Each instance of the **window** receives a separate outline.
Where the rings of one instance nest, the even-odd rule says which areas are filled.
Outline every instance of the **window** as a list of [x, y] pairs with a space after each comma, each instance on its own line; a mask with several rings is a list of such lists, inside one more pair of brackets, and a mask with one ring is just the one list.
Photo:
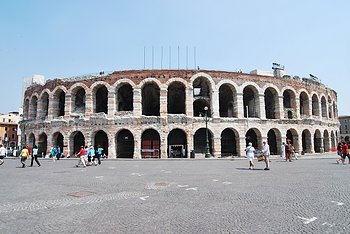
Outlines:
[[15, 139], [15, 135], [13, 133], [11, 136], [12, 141], [13, 140]]

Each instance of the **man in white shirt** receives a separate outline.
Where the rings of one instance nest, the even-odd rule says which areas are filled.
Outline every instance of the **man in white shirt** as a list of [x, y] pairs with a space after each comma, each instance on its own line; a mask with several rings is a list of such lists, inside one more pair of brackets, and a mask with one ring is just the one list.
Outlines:
[[6, 150], [4, 146], [1, 144], [0, 147], [0, 164], [1, 166], [4, 162], [4, 160], [3, 160], [6, 154]]
[[262, 151], [264, 158], [264, 159], [266, 166], [264, 169], [265, 170], [270, 170], [269, 165], [269, 161], [270, 151], [269, 146], [265, 140], [263, 143], [263, 147]]

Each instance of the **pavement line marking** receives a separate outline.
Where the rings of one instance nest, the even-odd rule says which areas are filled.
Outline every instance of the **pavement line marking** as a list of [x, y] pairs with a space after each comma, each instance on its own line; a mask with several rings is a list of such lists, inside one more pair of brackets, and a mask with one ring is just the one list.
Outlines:
[[211, 180], [214, 182], [218, 182], [220, 180], [215, 179]]
[[139, 198], [142, 200], [147, 200], [145, 199], [150, 197], [149, 196], [144, 196]]
[[314, 217], [307, 219], [309, 218], [303, 218], [305, 217], [296, 216], [299, 218], [305, 221], [303, 221], [304, 224], [308, 224], [318, 219], [316, 218], [318, 217]]
[[183, 188], [184, 187], [188, 187], [190, 185], [178, 185], [178, 187]]
[[222, 183], [224, 184], [232, 184], [232, 182], [225, 181], [225, 182]]
[[334, 226], [334, 224], [330, 224], [330, 223], [325, 222], [321, 225], [323, 226], [326, 225], [332, 227]]
[[101, 179], [105, 176], [97, 176], [94, 178]]
[[136, 173], [131, 173], [131, 175], [142, 176], [142, 174]]
[[197, 191], [198, 187], [194, 187], [193, 188], [189, 188], [185, 189], [188, 191], [189, 190]]
[[338, 203], [336, 205], [340, 206], [344, 205], [344, 203], [335, 201], [330, 201], [333, 203]]
[[171, 171], [166, 171], [163, 173], [171, 173]]

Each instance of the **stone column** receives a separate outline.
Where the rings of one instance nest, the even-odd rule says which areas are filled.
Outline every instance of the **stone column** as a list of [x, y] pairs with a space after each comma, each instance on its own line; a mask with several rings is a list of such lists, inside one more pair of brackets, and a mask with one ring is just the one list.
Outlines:
[[72, 111], [71, 112], [72, 102], [71, 93], [69, 93], [67, 92], [65, 96], [65, 109], [64, 118], [68, 118], [70, 115]]
[[322, 136], [319, 138], [320, 144], [320, 153], [324, 153], [324, 138]]
[[[188, 153], [187, 157], [190, 158], [191, 156], [191, 151], [195, 150], [194, 149], [193, 139], [193, 135], [192, 131], [187, 131], [187, 145]], [[190, 129], [192, 129], [191, 127]]]
[[303, 150], [302, 141], [302, 136], [301, 134], [299, 138], [298, 136], [298, 141], [297, 139], [298, 142], [299, 148], [300, 149], [296, 150], [296, 154], [297, 153], [300, 155]]
[[54, 104], [57, 104], [56, 102], [54, 103], [54, 95], [50, 95], [52, 96], [49, 96], [49, 101], [48, 114], [47, 118], [48, 120], [52, 120], [55, 112], [53, 111], [56, 111], [56, 108], [54, 108]]
[[134, 134], [134, 154], [133, 158], [135, 159], [139, 159], [143, 158], [141, 156], [141, 132], [142, 131], [138, 130], [134, 132], [135, 136]]
[[133, 93], [133, 106], [134, 110], [133, 111], [134, 117], [140, 117], [142, 114], [142, 104], [141, 89], [137, 88], [134, 88]]
[[165, 88], [161, 88], [160, 91], [160, 116], [162, 117], [166, 117], [167, 115], [167, 89]]
[[266, 119], [265, 103], [264, 94], [259, 94], [259, 115], [260, 119]]
[[246, 140], [245, 135], [244, 137], [240, 137], [239, 140], [239, 149], [237, 149], [237, 151], [240, 157], [246, 157], [246, 151], [245, 153], [246, 144]]
[[214, 157], [221, 157], [221, 138], [220, 134], [215, 134], [214, 138], [213, 136], [213, 140], [212, 144], [213, 146], [213, 150], [212, 152], [214, 153], [212, 153]]
[[189, 118], [193, 118], [193, 89], [186, 89], [185, 92], [186, 92], [185, 96], [186, 100], [185, 102], [186, 108], [186, 116]]
[[[63, 138], [63, 147], [62, 151], [63, 153], [66, 157], [68, 156], [72, 156], [74, 155], [73, 148], [71, 151], [71, 147], [72, 147], [73, 147], [73, 145], [71, 146], [70, 142], [69, 140], [69, 136], [66, 136], [66, 134]], [[71, 155], [71, 152], [73, 152], [73, 155]]]
[[212, 93], [212, 108], [210, 108], [212, 111], [212, 117], [215, 118], [220, 118], [219, 107], [220, 103], [219, 105], [219, 94], [218, 90], [213, 90]]
[[295, 111], [296, 111], [295, 116], [296, 119], [300, 119], [301, 118], [300, 113], [300, 101], [299, 97], [296, 97], [295, 102], [296, 102]]
[[161, 159], [166, 159], [168, 158], [167, 151], [168, 144], [167, 141], [167, 133], [162, 131], [160, 134], [160, 153]]
[[111, 134], [107, 137], [109, 138], [108, 141], [109, 145], [108, 154], [108, 158], [116, 159], [116, 151], [115, 136], [114, 138], [113, 134]]
[[91, 91], [87, 91], [86, 94], [85, 112], [85, 116], [89, 116], [88, 117], [92, 115], [93, 113], [93, 95]]
[[108, 92], [108, 117], [114, 117], [116, 110], [116, 105], [115, 90], [113, 86], [110, 91], [109, 89]]
[[240, 119], [244, 118], [244, 114], [243, 99], [243, 93], [237, 93], [237, 107], [236, 105], [237, 111], [237, 115], [238, 119]]
[[280, 115], [280, 119], [284, 119], [285, 117], [284, 112], [283, 97], [284, 96], [278, 96], [279, 108]]

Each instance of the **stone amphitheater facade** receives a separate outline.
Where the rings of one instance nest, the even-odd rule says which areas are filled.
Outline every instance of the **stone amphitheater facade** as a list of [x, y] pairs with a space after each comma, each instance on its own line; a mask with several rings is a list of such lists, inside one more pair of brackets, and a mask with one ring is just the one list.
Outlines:
[[60, 145], [66, 155], [74, 155], [82, 145], [101, 145], [109, 158], [150, 158], [203, 157], [208, 143], [210, 152], [214, 157], [235, 156], [245, 156], [244, 149], [249, 141], [257, 148], [262, 148], [262, 141], [268, 141], [273, 154], [280, 154], [282, 142], [290, 139], [298, 153], [316, 153], [334, 150], [338, 139], [339, 123], [337, 113], [337, 95], [335, 91], [312, 79], [285, 76], [281, 77], [265, 76], [235, 72], [196, 70], [130, 70], [77, 78], [48, 80], [42, 85], [32, 85], [25, 90], [23, 109], [23, 119], [20, 124], [22, 132], [22, 144], [38, 145], [40, 153], [46, 154], [51, 145]]

